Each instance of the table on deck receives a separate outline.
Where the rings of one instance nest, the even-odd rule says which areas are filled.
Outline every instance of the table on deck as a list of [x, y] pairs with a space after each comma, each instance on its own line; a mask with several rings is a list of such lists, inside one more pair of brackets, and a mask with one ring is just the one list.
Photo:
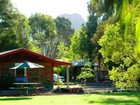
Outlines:
[[32, 83], [29, 82], [25, 83], [13, 83], [13, 85], [15, 85], [20, 89], [25, 89], [26, 91], [26, 95], [28, 95], [28, 91], [30, 87], [37, 87], [35, 86], [42, 84], [40, 83]]

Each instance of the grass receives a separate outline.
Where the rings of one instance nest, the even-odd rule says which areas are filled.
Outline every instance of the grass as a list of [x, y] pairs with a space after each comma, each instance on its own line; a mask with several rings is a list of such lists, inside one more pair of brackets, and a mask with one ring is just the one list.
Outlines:
[[121, 93], [115, 93], [97, 94], [91, 94], [73, 95], [57, 95], [39, 96], [28, 96], [10, 97], [0, 97], [0, 105], [140, 105], [140, 92], [123, 92]]

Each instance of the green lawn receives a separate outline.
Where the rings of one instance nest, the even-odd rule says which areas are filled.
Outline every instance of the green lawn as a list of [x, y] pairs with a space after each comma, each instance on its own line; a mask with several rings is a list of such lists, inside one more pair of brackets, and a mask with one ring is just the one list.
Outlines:
[[140, 92], [128, 92], [130, 93], [124, 92], [126, 93], [117, 93], [99, 94], [91, 94], [73, 95], [56, 95], [38, 96], [29, 96], [11, 97], [0, 97], [0, 105], [140, 105]]

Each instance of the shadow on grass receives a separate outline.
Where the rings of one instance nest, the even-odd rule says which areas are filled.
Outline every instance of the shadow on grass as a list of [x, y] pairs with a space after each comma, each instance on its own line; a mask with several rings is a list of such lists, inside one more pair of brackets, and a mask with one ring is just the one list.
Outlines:
[[12, 98], [6, 97], [8, 98], [0, 98], [0, 101], [12, 101], [25, 100], [29, 100], [33, 98], [25, 97], [10, 97]]
[[139, 97], [140, 99], [140, 91], [131, 91], [129, 92], [120, 92], [106, 93], [101, 93], [98, 95], [103, 95], [116, 96], [130, 96]]
[[109, 93], [105, 93], [104, 95], [117, 96], [122, 96], [133, 97], [137, 97], [140, 101], [140, 91], [131, 91], [129, 92], [119, 92]]
[[103, 103], [107, 105], [110, 104], [114, 105], [117, 104], [115, 105], [119, 104], [123, 104], [128, 105], [126, 104], [140, 105], [140, 91], [134, 91], [130, 92], [121, 92], [107, 93], [101, 93], [97, 95], [111, 96], [125, 96], [129, 98], [130, 97], [135, 97], [139, 99], [137, 100], [130, 99], [126, 100], [119, 98], [121, 99], [117, 98], [119, 99], [112, 98], [102, 99], [98, 102], [93, 100], [89, 100], [88, 102], [89, 104], [98, 103]]
[[140, 105], [138, 101], [131, 100], [127, 100], [117, 99], [109, 98], [100, 102], [92, 101], [92, 100], [88, 102], [89, 104], [98, 103], [111, 104], [115, 105], [116, 104], [123, 104], [127, 105], [127, 104]]

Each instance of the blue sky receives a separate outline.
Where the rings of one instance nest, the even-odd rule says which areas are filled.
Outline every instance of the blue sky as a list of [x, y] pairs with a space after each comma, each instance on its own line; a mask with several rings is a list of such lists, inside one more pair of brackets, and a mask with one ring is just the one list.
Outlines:
[[43, 13], [51, 16], [54, 18], [58, 16], [59, 15], [66, 13], [70, 14], [75, 13], [77, 13], [81, 15], [84, 19], [85, 20], [87, 20], [88, 13], [87, 6], [87, 2], [91, 1], [89, 0], [12, 0], [12, 2], [17, 9], [18, 7], [18, 9], [20, 12], [28, 17], [32, 14], [36, 13], [37, 12]]

